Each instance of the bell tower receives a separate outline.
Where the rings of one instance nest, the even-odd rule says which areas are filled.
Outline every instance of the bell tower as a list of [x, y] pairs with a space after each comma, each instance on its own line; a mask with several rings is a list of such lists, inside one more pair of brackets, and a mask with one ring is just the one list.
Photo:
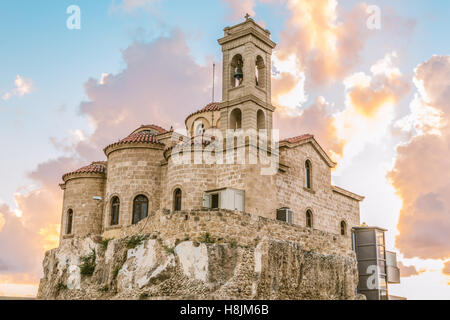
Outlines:
[[222, 46], [223, 58], [222, 101], [220, 105], [220, 121], [219, 126], [223, 133], [228, 129], [267, 129], [269, 133], [272, 128], [272, 119], [274, 108], [271, 102], [271, 59], [272, 51], [276, 45], [270, 38], [270, 32], [260, 26], [247, 14], [244, 22], [224, 29], [224, 37], [217, 41]]

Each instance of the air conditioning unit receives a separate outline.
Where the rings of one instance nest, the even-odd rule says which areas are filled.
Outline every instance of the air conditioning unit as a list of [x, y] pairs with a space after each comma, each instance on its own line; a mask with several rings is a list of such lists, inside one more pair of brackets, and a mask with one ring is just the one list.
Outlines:
[[226, 209], [230, 210], [245, 211], [245, 194], [244, 190], [240, 190], [231, 188], [224, 188], [222, 189], [213, 190], [205, 192], [203, 196], [203, 207], [208, 208], [216, 209], [217, 208]]
[[290, 224], [294, 223], [293, 222], [293, 211], [288, 208], [281, 208], [277, 210], [277, 220], [289, 223]]

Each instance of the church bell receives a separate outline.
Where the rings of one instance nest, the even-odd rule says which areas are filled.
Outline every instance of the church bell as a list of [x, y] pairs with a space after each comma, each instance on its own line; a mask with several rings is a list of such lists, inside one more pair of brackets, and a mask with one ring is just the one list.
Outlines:
[[242, 81], [243, 77], [243, 73], [241, 65], [238, 65], [236, 68], [234, 78], [239, 81], [239, 83]]

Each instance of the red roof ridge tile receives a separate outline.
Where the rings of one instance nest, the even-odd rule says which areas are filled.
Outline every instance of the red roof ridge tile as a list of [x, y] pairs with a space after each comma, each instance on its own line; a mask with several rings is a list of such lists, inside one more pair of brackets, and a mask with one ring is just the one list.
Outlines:
[[211, 102], [202, 108], [190, 114], [186, 117], [185, 121], [186, 123], [187, 119], [194, 115], [204, 112], [214, 111], [218, 111], [219, 109], [219, 102]]

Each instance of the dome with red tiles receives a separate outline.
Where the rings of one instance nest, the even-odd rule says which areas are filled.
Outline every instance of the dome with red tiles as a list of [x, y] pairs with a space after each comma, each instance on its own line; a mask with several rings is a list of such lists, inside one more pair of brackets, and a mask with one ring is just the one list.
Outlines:
[[98, 162], [93, 162], [89, 165], [83, 167], [71, 172], [67, 173], [63, 175], [62, 179], [65, 180], [65, 178], [71, 175], [84, 174], [106, 174], [107, 162], [105, 161], [96, 161]]
[[138, 128], [132, 132], [132, 134], [137, 133], [141, 131], [145, 131], [147, 130], [153, 132], [154, 132], [155, 135], [163, 134], [169, 132], [169, 131], [157, 125], [151, 124], [147, 124], [149, 125], [142, 125]]
[[104, 149], [104, 150], [106, 154], [106, 150], [112, 147], [129, 144], [137, 144], [135, 143], [144, 144], [153, 144], [163, 146], [165, 145], [162, 143], [157, 139], [156, 135], [153, 130], [145, 130], [145, 129], [140, 131], [136, 131], [125, 138], [115, 143], [111, 144]]

